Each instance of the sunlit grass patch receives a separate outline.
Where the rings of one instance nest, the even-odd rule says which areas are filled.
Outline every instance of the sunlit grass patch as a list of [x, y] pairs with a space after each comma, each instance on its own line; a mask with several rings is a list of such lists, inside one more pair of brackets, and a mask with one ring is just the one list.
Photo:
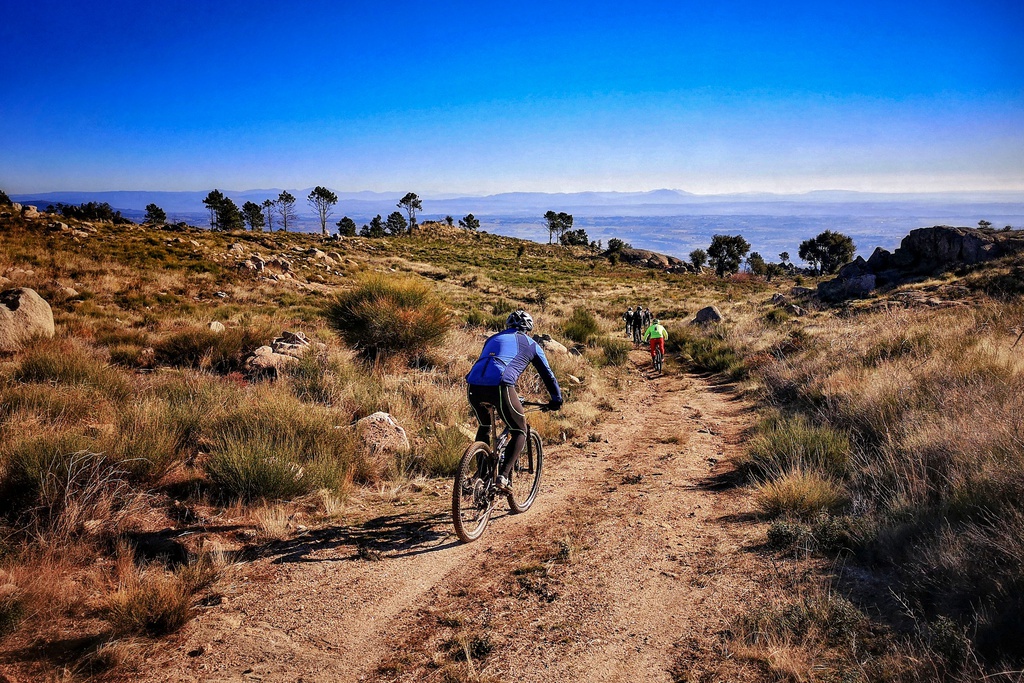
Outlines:
[[844, 509], [849, 503], [849, 496], [840, 485], [816, 472], [794, 469], [777, 478], [757, 485], [755, 496], [759, 511], [769, 517], [788, 516], [805, 519], [810, 519], [823, 512], [836, 513]]

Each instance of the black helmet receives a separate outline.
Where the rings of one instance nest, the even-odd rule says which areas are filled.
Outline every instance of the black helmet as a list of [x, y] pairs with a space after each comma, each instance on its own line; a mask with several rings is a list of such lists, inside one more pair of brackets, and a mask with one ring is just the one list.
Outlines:
[[533, 328], [534, 324], [531, 316], [526, 311], [519, 309], [509, 314], [506, 320], [506, 327], [516, 329], [525, 332], [530, 332]]

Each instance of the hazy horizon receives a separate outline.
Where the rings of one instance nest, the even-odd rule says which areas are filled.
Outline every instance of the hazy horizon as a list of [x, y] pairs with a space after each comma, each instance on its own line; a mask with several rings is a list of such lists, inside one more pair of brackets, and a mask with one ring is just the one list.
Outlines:
[[[835, 189], [873, 192], [1024, 191], [1024, 59], [1012, 47], [1024, 32], [1024, 5], [1003, 0], [836, 4], [791, 0], [768, 6], [748, 0], [708, 4], [658, 2], [629, 7], [610, 2], [498, 5], [309, 2], [299, 5], [231, 0], [201, 7], [116, 0], [97, 4], [44, 0], [43, 5], [14, 3], [0, 26], [0, 53], [10, 85], [0, 100], [0, 189], [21, 195], [70, 187], [86, 192], [122, 187], [169, 191], [233, 187], [356, 187], [379, 192], [405, 187], [423, 196], [509, 192], [641, 191], [652, 188], [681, 188], [699, 194], [766, 192], [786, 194]], [[43, 15], [52, 35], [42, 50], [33, 27]]]

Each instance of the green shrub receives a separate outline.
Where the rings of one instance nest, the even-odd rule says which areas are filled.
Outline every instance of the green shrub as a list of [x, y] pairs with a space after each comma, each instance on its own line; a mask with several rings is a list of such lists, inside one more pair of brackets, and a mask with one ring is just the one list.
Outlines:
[[852, 447], [848, 436], [844, 433], [829, 427], [820, 427], [812, 424], [801, 416], [789, 417], [778, 416], [768, 419], [759, 425], [756, 435], [750, 442], [746, 454], [736, 461], [737, 469], [749, 479], [775, 478], [795, 469], [805, 469], [821, 472], [834, 477], [844, 477], [848, 471]]
[[790, 319], [790, 314], [783, 309], [777, 308], [770, 311], [765, 315], [765, 319], [769, 324], [778, 325]]
[[631, 349], [631, 344], [625, 340], [613, 338], [606, 338], [601, 341], [600, 345], [604, 353], [604, 364], [611, 366], [620, 366], [626, 363]]
[[217, 332], [201, 327], [193, 327], [170, 335], [157, 343], [155, 347], [156, 362], [177, 367], [186, 367], [209, 370], [223, 374], [244, 370], [244, 360], [256, 349], [268, 343], [274, 333], [268, 328], [236, 327]]
[[342, 335], [346, 342], [370, 358], [395, 355], [419, 356], [428, 349], [442, 342], [452, 324], [452, 315], [429, 286], [417, 280], [376, 275], [363, 279], [357, 287], [341, 294], [327, 307], [324, 313], [330, 326]]
[[595, 316], [587, 309], [583, 307], [576, 307], [570, 317], [562, 326], [563, 334], [569, 339], [578, 343], [588, 344], [600, 334], [600, 326]]

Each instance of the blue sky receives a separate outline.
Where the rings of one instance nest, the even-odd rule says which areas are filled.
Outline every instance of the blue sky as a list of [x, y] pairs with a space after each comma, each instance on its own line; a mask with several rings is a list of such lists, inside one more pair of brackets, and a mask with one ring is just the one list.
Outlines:
[[1024, 2], [1004, 0], [961, 2], [613, 2], [377, 3], [357, 2], [42, 2], [8, 2], [0, 32], [0, 187], [10, 192], [131, 189], [184, 190], [327, 186], [340, 190], [414, 190], [425, 195], [515, 191], [641, 190], [669, 187], [703, 193], [747, 191], [788, 192], [835, 188], [880, 191], [1024, 189]]

